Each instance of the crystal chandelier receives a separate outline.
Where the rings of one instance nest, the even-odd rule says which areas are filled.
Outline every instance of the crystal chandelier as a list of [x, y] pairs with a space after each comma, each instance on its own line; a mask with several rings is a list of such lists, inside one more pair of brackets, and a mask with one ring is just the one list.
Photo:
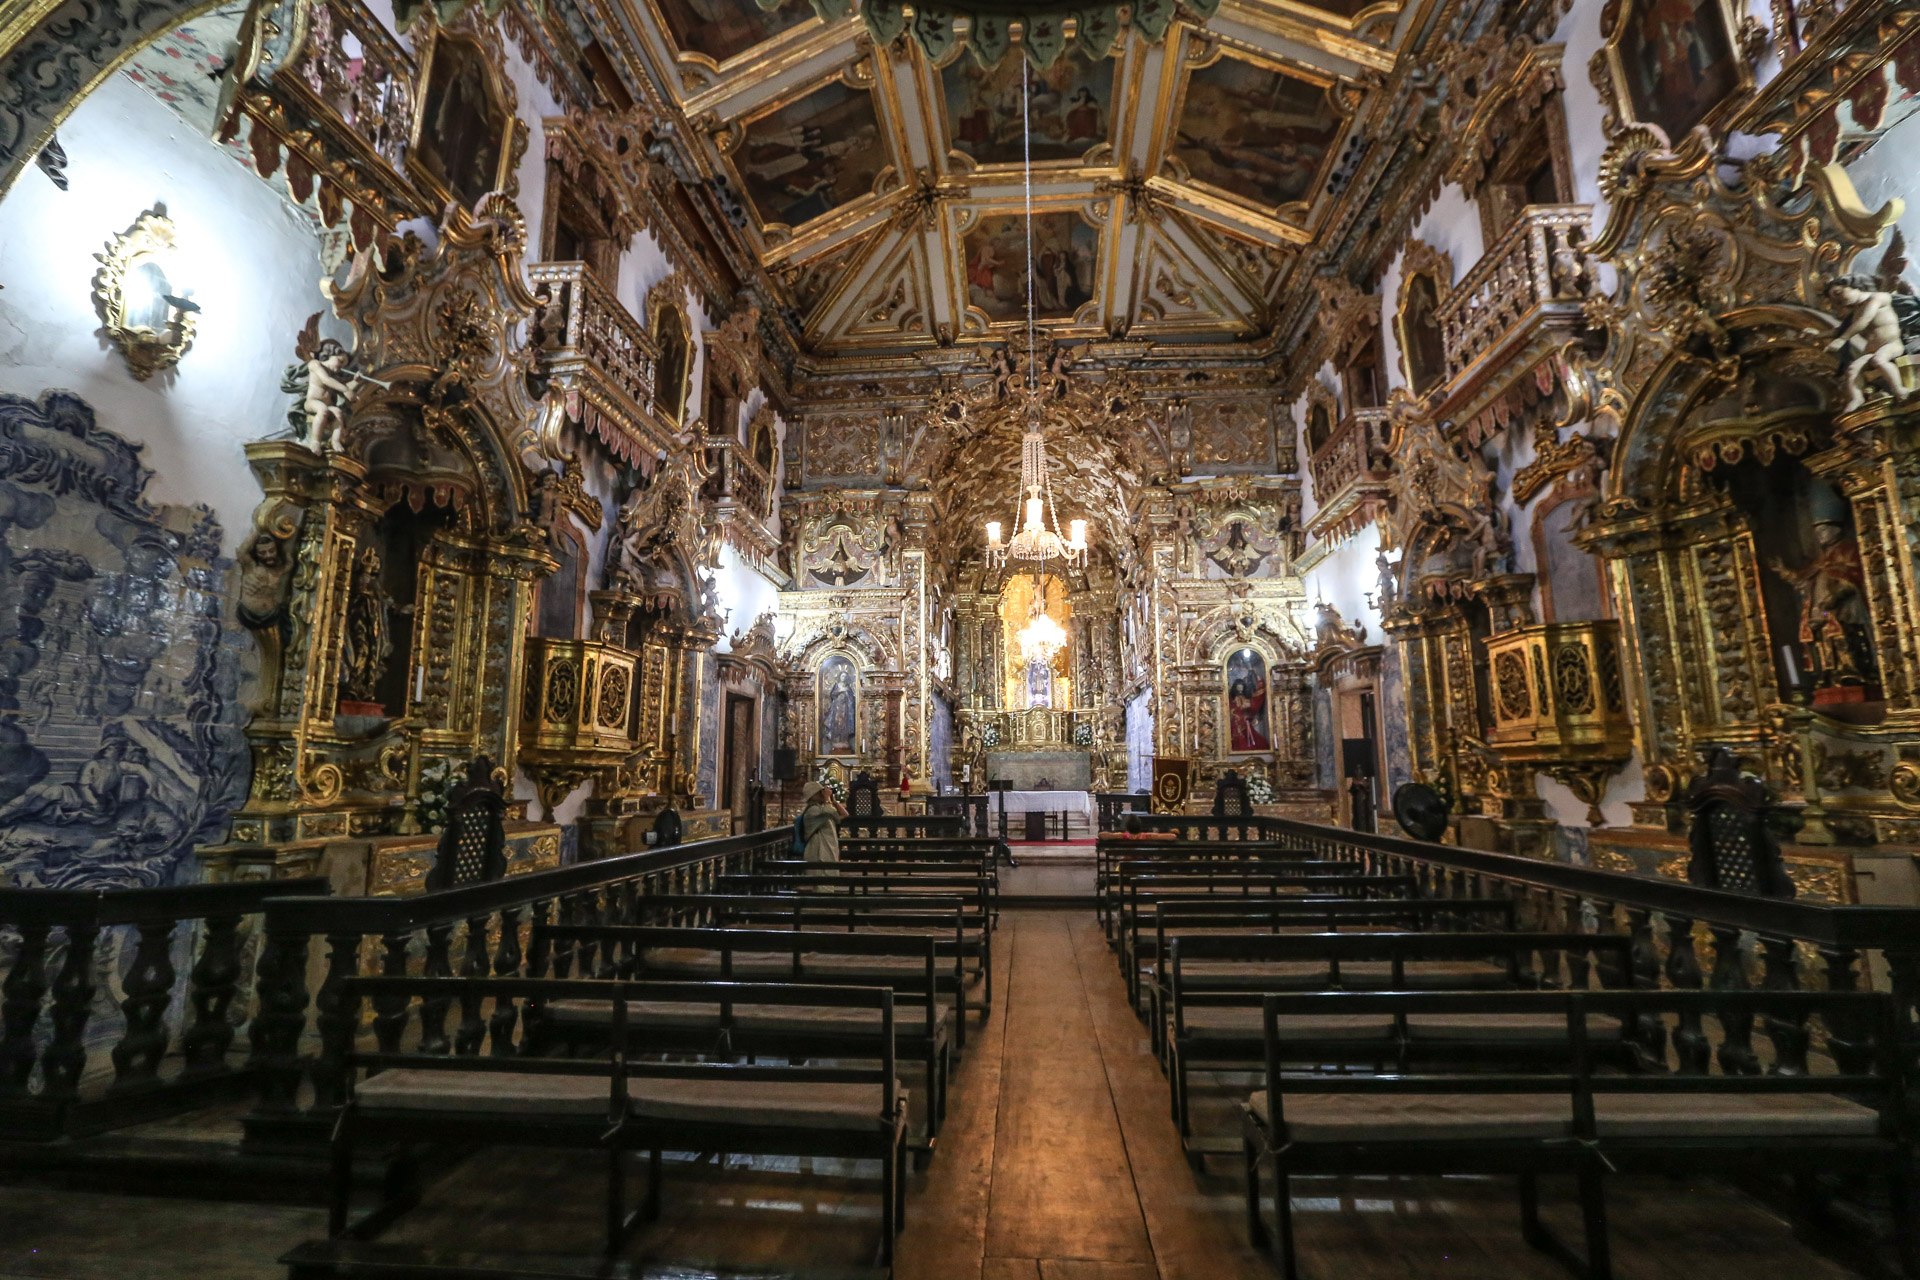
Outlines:
[[[1040, 427], [1039, 394], [1034, 380], [1035, 314], [1033, 278], [1031, 163], [1027, 72], [1024, 58], [1021, 63], [1022, 79], [1027, 279], [1027, 423], [1022, 443], [1021, 476], [1024, 512], [1010, 541], [1002, 542], [1003, 525], [996, 521], [986, 523], [988, 565], [997, 567], [1005, 564], [1008, 557], [1036, 562], [1036, 585], [1048, 559], [1060, 558], [1070, 566], [1084, 565], [1087, 546], [1085, 520], [1071, 520], [1068, 536], [1062, 537], [1053, 506], [1044, 440]], [[1038, 617], [1021, 634], [1023, 639], [1040, 624]], [[1048, 620], [1055, 635], [1060, 635], [1059, 626]], [[1062, 635], [1053, 652], [1065, 642]]]
[[1050, 665], [1055, 657], [1066, 645], [1067, 637], [1060, 625], [1047, 613], [1037, 610], [1026, 626], [1016, 637], [1024, 662]]

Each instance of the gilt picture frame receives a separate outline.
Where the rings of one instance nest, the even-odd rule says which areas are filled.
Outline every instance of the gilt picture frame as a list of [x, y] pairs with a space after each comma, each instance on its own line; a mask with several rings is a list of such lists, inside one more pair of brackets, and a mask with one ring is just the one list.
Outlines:
[[420, 79], [414, 96], [415, 112], [406, 159], [409, 176], [439, 201], [456, 200], [470, 209], [489, 191], [513, 192], [515, 164], [518, 158], [516, 96], [482, 40], [464, 32], [447, 30], [431, 23], [420, 58]]

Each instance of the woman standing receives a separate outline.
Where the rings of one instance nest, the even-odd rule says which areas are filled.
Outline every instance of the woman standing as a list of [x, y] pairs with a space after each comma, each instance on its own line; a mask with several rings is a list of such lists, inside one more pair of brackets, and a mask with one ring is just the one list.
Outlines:
[[846, 809], [835, 801], [825, 782], [817, 780], [810, 783], [803, 792], [802, 834], [805, 840], [802, 858], [809, 863], [837, 863], [839, 854], [837, 819], [846, 815]]

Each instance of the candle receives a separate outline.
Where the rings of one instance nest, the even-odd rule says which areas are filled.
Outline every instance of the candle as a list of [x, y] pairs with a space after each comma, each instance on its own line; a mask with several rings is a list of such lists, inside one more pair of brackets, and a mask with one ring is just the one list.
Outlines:
[[414, 695], [414, 702], [424, 701], [424, 680], [425, 672], [424, 665], [416, 667], [416, 677]]
[[1797, 687], [1801, 681], [1797, 668], [1791, 644], [1783, 644], [1780, 649], [1789, 685]]

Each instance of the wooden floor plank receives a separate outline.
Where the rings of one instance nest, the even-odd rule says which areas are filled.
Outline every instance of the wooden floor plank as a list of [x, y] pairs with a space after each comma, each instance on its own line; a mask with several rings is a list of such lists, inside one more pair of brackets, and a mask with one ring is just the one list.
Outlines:
[[993, 1257], [1049, 1257], [1149, 1264], [1153, 1259], [1120, 1129], [1106, 1085], [1101, 1053], [1074, 956], [1070, 916], [1052, 911], [1006, 917], [1013, 929], [1011, 990], [1007, 1023], [1008, 1058], [1003, 1073], [986, 1254]]
[[1269, 1280], [1272, 1265], [1247, 1245], [1242, 1219], [1241, 1200], [1231, 1179], [1197, 1177], [1188, 1164], [1169, 1111], [1169, 1085], [1151, 1052], [1146, 1030], [1127, 1001], [1125, 987], [1112, 962], [1111, 953], [1094, 919], [1090, 915], [1072, 924], [1075, 954], [1100, 1046], [1107, 1082], [1120, 1122], [1144, 1218], [1161, 1280]]

